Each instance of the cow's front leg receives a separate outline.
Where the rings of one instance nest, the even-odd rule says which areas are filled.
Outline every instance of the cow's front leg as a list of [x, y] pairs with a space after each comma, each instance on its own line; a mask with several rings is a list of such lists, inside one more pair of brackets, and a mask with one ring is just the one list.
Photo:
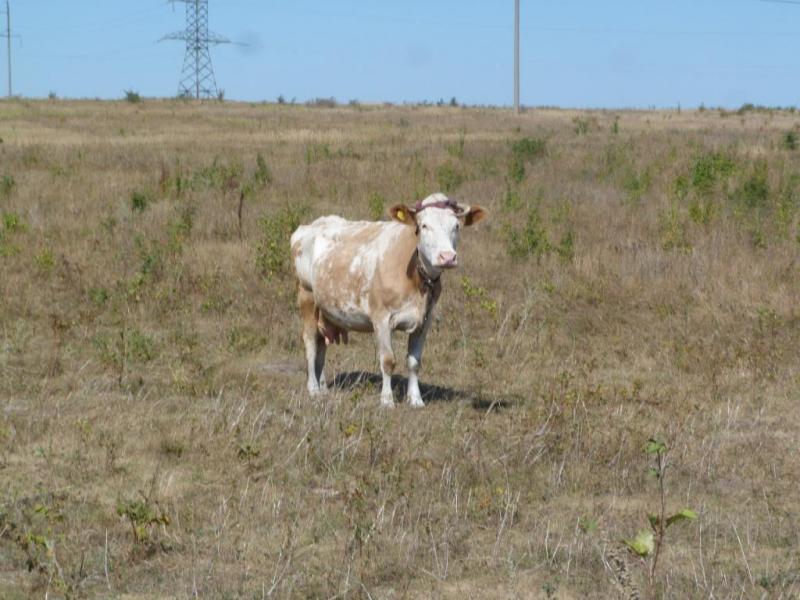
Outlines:
[[381, 403], [385, 406], [390, 407], [394, 407], [394, 400], [391, 387], [391, 377], [393, 373], [395, 365], [395, 361], [391, 341], [391, 330], [388, 318], [374, 324], [375, 336], [378, 349], [378, 359], [381, 367], [382, 377]]
[[408, 354], [407, 361], [409, 373], [408, 392], [408, 397], [409, 405], [413, 407], [423, 407], [425, 406], [420, 393], [418, 375], [421, 364], [422, 353], [430, 319], [428, 318], [421, 329], [409, 335], [408, 346]]

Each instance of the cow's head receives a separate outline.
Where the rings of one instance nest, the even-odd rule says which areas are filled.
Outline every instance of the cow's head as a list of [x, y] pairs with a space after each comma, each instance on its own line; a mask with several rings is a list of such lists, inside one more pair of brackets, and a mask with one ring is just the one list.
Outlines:
[[441, 193], [435, 193], [420, 201], [412, 208], [405, 205], [396, 205], [390, 209], [390, 214], [394, 220], [415, 228], [417, 236], [417, 250], [425, 270], [431, 277], [437, 277], [442, 270], [458, 267], [458, 259], [456, 248], [460, 226], [470, 226], [484, 218], [488, 212], [483, 207], [463, 205]]

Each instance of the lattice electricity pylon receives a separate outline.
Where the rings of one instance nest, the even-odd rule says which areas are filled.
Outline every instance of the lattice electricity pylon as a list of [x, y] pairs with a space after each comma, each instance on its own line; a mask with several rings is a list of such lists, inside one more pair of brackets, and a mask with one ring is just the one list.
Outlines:
[[170, 0], [174, 2], [184, 2], [186, 6], [186, 29], [164, 36], [161, 40], [186, 40], [186, 46], [185, 55], [179, 87], [179, 95], [199, 98], [218, 98], [218, 92], [210, 55], [209, 46], [232, 43], [228, 38], [209, 32], [208, 25], [209, 17], [208, 0]]

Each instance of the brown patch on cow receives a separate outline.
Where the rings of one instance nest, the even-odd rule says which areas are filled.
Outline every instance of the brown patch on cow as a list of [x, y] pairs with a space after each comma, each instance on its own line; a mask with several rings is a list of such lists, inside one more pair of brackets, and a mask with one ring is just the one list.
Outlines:
[[470, 226], [479, 222], [488, 215], [488, 211], [482, 206], [475, 205], [471, 206], [469, 211], [463, 218], [463, 222], [465, 226]]
[[408, 225], [415, 225], [416, 223], [415, 217], [416, 211], [403, 204], [399, 204], [389, 208], [389, 213], [393, 220]]

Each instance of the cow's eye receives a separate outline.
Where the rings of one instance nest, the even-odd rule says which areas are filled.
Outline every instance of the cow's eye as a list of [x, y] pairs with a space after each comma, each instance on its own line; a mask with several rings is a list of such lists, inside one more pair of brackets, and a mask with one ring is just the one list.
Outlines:
[[423, 224], [421, 227], [423, 228], [421, 229], [428, 229], [428, 228], [427, 224]]

